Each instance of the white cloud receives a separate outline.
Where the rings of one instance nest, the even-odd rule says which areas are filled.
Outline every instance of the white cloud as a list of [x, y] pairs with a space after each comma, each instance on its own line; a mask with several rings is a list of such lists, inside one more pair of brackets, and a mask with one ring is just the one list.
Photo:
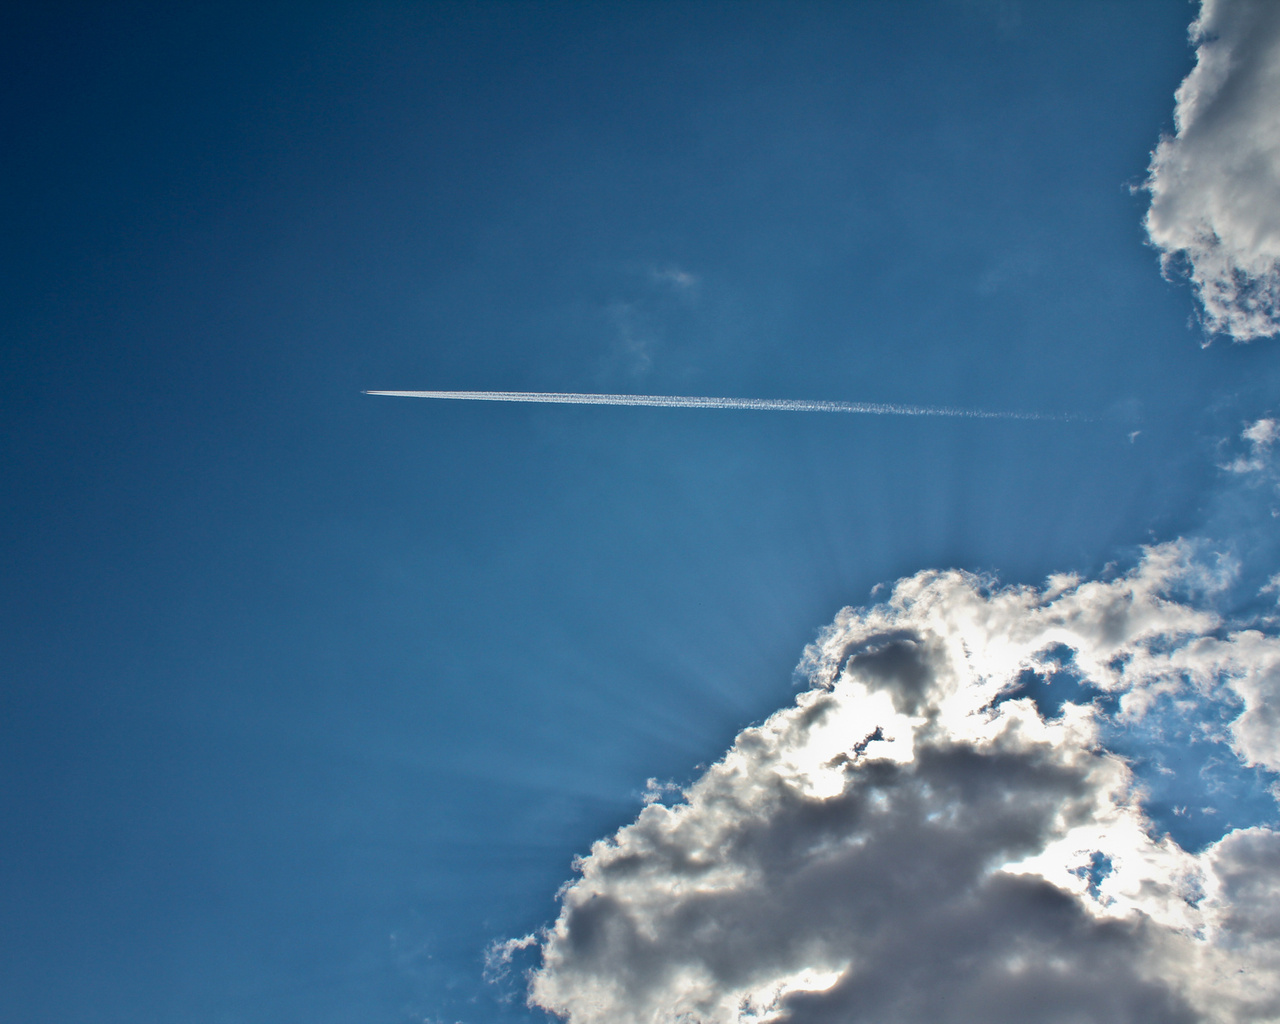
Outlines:
[[1280, 423], [1271, 418], [1261, 418], [1248, 426], [1241, 432], [1241, 438], [1248, 443], [1250, 450], [1248, 456], [1240, 456], [1221, 467], [1233, 473], [1255, 473], [1264, 472], [1271, 468], [1271, 447], [1280, 436]]
[[[746, 1024], [750, 1022], [1144, 1022], [1280, 1020], [1280, 835], [1259, 827], [1236, 831], [1194, 854], [1153, 828], [1133, 766], [1105, 746], [1110, 729], [1138, 731], [1170, 702], [1188, 717], [1221, 722], [1219, 739], [1243, 761], [1280, 769], [1280, 638], [1254, 630], [1230, 632], [1216, 614], [1190, 602], [1225, 581], [1198, 561], [1190, 544], [1150, 547], [1134, 572], [1105, 582], [1053, 576], [1045, 588], [1006, 587], [960, 572], [927, 572], [898, 582], [887, 602], [868, 609], [844, 609], [801, 662], [812, 683], [791, 706], [739, 734], [730, 750], [670, 806], [649, 799], [634, 823], [594, 845], [561, 893], [561, 914], [537, 939], [542, 961], [530, 976], [530, 1002], [577, 1024]], [[1067, 701], [1048, 718], [1020, 688], [1031, 678], [1062, 690], [1081, 678], [1104, 702]], [[503, 966], [530, 938], [494, 948]]]
[[1162, 139], [1152, 157], [1147, 186], [1153, 200], [1144, 223], [1153, 244], [1160, 250], [1166, 269], [1185, 260], [1209, 329], [1243, 341], [1280, 332], [1280, 5], [1272, 0], [1203, 0], [1198, 19], [1191, 26], [1191, 38], [1197, 45], [1197, 64], [1176, 92], [1175, 136]]

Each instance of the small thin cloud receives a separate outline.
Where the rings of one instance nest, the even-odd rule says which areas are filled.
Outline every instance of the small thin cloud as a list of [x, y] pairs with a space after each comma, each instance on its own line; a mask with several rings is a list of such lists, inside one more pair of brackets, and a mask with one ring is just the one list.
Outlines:
[[656, 351], [660, 346], [662, 341], [660, 333], [651, 316], [639, 304], [631, 302], [614, 302], [607, 307], [606, 314], [613, 326], [612, 361], [624, 371], [627, 376], [633, 379], [644, 378], [652, 370]]
[[[485, 949], [483, 979], [491, 985], [500, 985], [506, 981], [514, 967], [514, 962], [518, 954], [528, 950], [537, 948], [540, 940], [539, 934], [531, 933], [524, 936], [493, 942]], [[503, 1001], [510, 1001], [512, 993], [507, 993]]]
[[1198, 19], [1189, 27], [1198, 62], [1176, 91], [1175, 134], [1162, 139], [1153, 154], [1145, 187], [1152, 197], [1144, 223], [1151, 243], [1159, 250], [1166, 275], [1185, 269], [1202, 307], [1205, 328], [1243, 342], [1280, 333], [1280, 114], [1280, 4], [1272, 0], [1203, 0]]
[[675, 265], [662, 266], [651, 269], [651, 278], [657, 283], [669, 286], [679, 291], [687, 292], [697, 287], [699, 279], [696, 275]]
[[604, 306], [602, 311], [609, 324], [609, 348], [602, 367], [603, 379], [624, 378], [633, 382], [645, 379], [656, 371], [673, 372], [672, 362], [681, 363], [681, 354], [698, 336], [700, 278], [674, 263], [633, 267], [619, 283], [620, 296]]
[[1248, 445], [1249, 452], [1236, 458], [1220, 467], [1230, 472], [1238, 474], [1274, 474], [1275, 470], [1272, 454], [1272, 446], [1280, 436], [1280, 422], [1268, 417], [1256, 420], [1241, 432], [1241, 437]]

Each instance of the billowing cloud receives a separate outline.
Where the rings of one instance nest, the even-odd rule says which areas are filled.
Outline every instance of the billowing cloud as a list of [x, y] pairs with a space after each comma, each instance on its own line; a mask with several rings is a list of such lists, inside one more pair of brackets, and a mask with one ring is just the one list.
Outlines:
[[1198, 62], [1176, 92], [1175, 136], [1162, 139], [1152, 157], [1147, 187], [1153, 197], [1145, 223], [1151, 242], [1161, 251], [1166, 270], [1184, 264], [1203, 307], [1206, 327], [1241, 341], [1280, 333], [1280, 5], [1271, 0], [1203, 0], [1199, 16], [1190, 28]]
[[1185, 848], [1154, 823], [1140, 759], [1115, 752], [1128, 743], [1156, 747], [1180, 735], [1184, 760], [1158, 771], [1202, 776], [1197, 763], [1225, 759], [1266, 781], [1280, 764], [1280, 638], [1252, 629], [1233, 630], [1203, 604], [1225, 578], [1181, 542], [1150, 548], [1133, 572], [1100, 582], [1054, 576], [1044, 588], [1004, 587], [962, 572], [926, 572], [899, 582], [883, 605], [844, 611], [806, 652], [801, 667], [810, 683], [791, 706], [739, 734], [728, 753], [668, 805], [656, 788], [635, 822], [593, 846], [561, 893], [560, 917], [542, 933], [495, 948], [495, 965], [534, 945], [542, 960], [529, 976], [529, 1001], [575, 1024], [739, 1024], [777, 1022], [1221, 1022], [1280, 1020], [1280, 835], [1258, 820]]

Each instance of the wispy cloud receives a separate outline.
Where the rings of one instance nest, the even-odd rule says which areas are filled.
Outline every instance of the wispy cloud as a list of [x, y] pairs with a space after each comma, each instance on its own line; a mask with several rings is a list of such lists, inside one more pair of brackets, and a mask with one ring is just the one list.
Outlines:
[[699, 277], [691, 272], [674, 265], [661, 266], [651, 269], [651, 277], [657, 283], [669, 286], [674, 289], [681, 292], [687, 292], [697, 286], [699, 282]]
[[1280, 5], [1271, 0], [1202, 0], [1200, 15], [1190, 28], [1198, 63], [1176, 91], [1175, 135], [1161, 140], [1152, 157], [1147, 187], [1152, 197], [1145, 224], [1151, 242], [1160, 250], [1166, 273], [1184, 265], [1202, 305], [1207, 329], [1244, 341], [1280, 333], [1280, 115]]
[[616, 297], [604, 306], [602, 312], [608, 326], [609, 347], [604, 354], [601, 379], [615, 379], [619, 374], [633, 381], [642, 380], [659, 367], [667, 374], [678, 371], [688, 358], [687, 347], [694, 338], [705, 337], [708, 330], [707, 313], [700, 301], [700, 278], [694, 273], [672, 262], [632, 268], [621, 273], [615, 283]]
[[643, 378], [653, 367], [655, 350], [660, 346], [659, 334], [636, 304], [628, 302], [616, 302], [609, 305], [606, 312], [613, 326], [613, 348], [611, 354], [631, 378]]
[[1240, 455], [1222, 467], [1230, 472], [1239, 474], [1266, 473], [1274, 470], [1272, 463], [1272, 446], [1280, 436], [1280, 424], [1275, 419], [1267, 417], [1256, 420], [1247, 426], [1241, 433], [1241, 437], [1249, 446], [1248, 455]]
[[[1240, 1022], [1273, 1019], [1280, 1000], [1280, 834], [1261, 826], [1232, 830], [1199, 851], [1185, 849], [1154, 825], [1134, 765], [1107, 748], [1111, 736], [1164, 728], [1161, 708], [1220, 725], [1219, 734], [1192, 739], [1243, 766], [1280, 767], [1280, 728], [1271, 711], [1280, 695], [1280, 638], [1253, 630], [1231, 631], [1205, 603], [1227, 578], [1184, 542], [1151, 547], [1133, 572], [1106, 581], [1054, 576], [1044, 588], [1001, 587], [963, 572], [927, 572], [901, 581], [880, 606], [844, 610], [806, 654], [801, 666], [810, 684], [792, 705], [750, 729], [671, 806], [651, 799], [633, 823], [594, 845], [562, 892], [560, 917], [538, 939], [542, 962], [530, 975], [530, 1002], [575, 1024], [636, 1024], [681, 1019], [716, 1024], [890, 1020], [901, 1022], [1198, 1021]], [[528, 938], [495, 949], [503, 963]]]

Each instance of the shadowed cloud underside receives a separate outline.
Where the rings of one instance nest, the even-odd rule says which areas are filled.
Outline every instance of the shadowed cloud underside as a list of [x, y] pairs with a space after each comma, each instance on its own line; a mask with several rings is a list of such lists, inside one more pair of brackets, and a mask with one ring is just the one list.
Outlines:
[[[1163, 729], [1161, 710], [1171, 706], [1206, 728], [1186, 742], [1189, 762], [1225, 757], [1270, 779], [1280, 764], [1280, 735], [1270, 711], [1280, 687], [1280, 638], [1260, 629], [1230, 629], [1203, 598], [1226, 585], [1231, 574], [1197, 559], [1195, 545], [1179, 542], [1150, 548], [1133, 572], [1108, 581], [1056, 575], [1042, 588], [1004, 587], [964, 572], [924, 572], [899, 582], [884, 605], [843, 611], [806, 652], [801, 668], [811, 683], [794, 705], [741, 732], [728, 752], [667, 807], [655, 782], [638, 820], [592, 846], [561, 894], [561, 913], [552, 927], [492, 948], [490, 966], [497, 971], [536, 944], [542, 962], [530, 975], [530, 1002], [574, 1024], [747, 1024], [891, 1020], [904, 1024], [1082, 1021], [1242, 1023], [1278, 1019], [1280, 926], [1274, 907], [1280, 836], [1266, 820], [1227, 830], [1197, 853], [1182, 847], [1148, 814], [1146, 788], [1134, 763], [1107, 748], [1115, 729], [1135, 736]], [[1055, 689], [1082, 681], [1088, 693], [1048, 714], [1023, 691], [1028, 673]]]

